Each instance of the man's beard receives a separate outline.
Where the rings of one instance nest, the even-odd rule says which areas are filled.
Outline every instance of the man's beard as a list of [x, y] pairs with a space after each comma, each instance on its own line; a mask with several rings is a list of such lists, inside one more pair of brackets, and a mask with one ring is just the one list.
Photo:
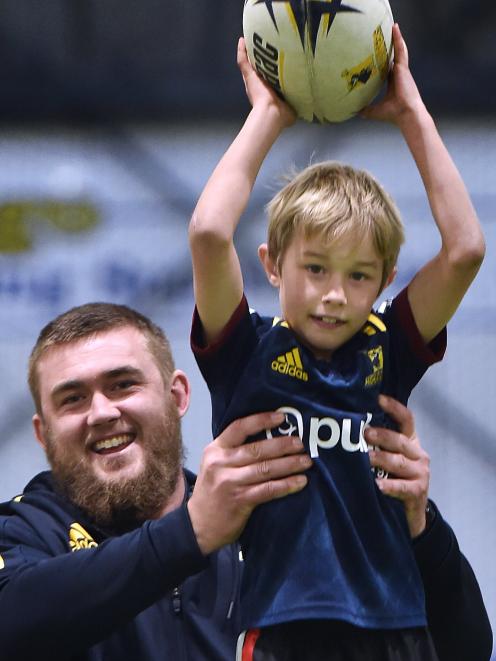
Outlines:
[[141, 473], [131, 478], [100, 480], [84, 457], [76, 459], [64, 457], [64, 453], [50, 438], [48, 433], [47, 456], [55, 481], [60, 490], [78, 507], [88, 515], [97, 525], [115, 530], [132, 529], [138, 524], [148, 519], [157, 517], [167, 504], [174, 492], [180, 478], [184, 455], [181, 434], [180, 419], [175, 403], [170, 401], [160, 422], [142, 441], [145, 455], [144, 467]]

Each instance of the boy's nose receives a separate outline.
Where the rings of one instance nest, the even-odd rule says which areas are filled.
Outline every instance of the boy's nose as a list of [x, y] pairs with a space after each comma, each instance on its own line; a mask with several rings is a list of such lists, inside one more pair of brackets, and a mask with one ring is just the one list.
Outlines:
[[347, 301], [345, 292], [344, 288], [340, 279], [335, 279], [330, 282], [328, 287], [322, 297], [322, 303], [330, 303], [340, 305], [344, 305]]

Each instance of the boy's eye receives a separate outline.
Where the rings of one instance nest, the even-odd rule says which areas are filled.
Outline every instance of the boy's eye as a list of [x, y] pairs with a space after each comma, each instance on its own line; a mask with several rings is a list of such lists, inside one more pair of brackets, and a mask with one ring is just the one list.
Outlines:
[[309, 264], [305, 266], [307, 270], [308, 271], [313, 274], [320, 274], [324, 272], [324, 269], [321, 265], [317, 264]]
[[354, 272], [351, 274], [351, 278], [356, 281], [361, 281], [367, 279], [368, 275], [362, 272]]

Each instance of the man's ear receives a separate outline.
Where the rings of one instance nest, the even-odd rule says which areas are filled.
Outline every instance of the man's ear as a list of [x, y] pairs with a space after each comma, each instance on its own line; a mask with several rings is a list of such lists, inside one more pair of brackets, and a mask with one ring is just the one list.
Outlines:
[[275, 287], [279, 287], [280, 283], [280, 278], [279, 271], [277, 265], [274, 261], [269, 255], [268, 251], [268, 247], [266, 243], [259, 245], [258, 251], [258, 255], [267, 277], [270, 284]]
[[172, 375], [170, 383], [170, 390], [175, 400], [179, 415], [182, 418], [188, 409], [190, 400], [191, 388], [190, 383], [185, 373], [181, 370], [175, 370]]
[[47, 444], [46, 438], [45, 427], [44, 423], [40, 415], [37, 413], [33, 415], [32, 421], [34, 430], [35, 437], [38, 443], [42, 446], [44, 450], [46, 450]]

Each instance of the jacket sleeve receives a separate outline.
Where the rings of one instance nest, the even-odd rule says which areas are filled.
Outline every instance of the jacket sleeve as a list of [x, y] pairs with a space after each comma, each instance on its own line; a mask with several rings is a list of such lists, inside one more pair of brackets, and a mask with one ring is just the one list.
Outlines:
[[36, 650], [36, 658], [51, 658], [47, 655], [69, 650], [82, 651], [108, 636], [189, 576], [203, 570], [208, 561], [199, 550], [185, 505], [158, 520], [147, 522], [136, 530], [119, 537], [109, 538], [96, 547], [57, 554], [47, 547], [40, 531], [26, 525], [21, 516], [0, 517], [0, 647], [2, 657], [11, 661], [28, 658], [27, 652]]
[[471, 566], [460, 550], [455, 534], [431, 501], [430, 504], [434, 512], [434, 520], [427, 530], [414, 540], [414, 552], [424, 585], [428, 624], [440, 661], [488, 661], [491, 656], [493, 640], [491, 627], [478, 583]]

